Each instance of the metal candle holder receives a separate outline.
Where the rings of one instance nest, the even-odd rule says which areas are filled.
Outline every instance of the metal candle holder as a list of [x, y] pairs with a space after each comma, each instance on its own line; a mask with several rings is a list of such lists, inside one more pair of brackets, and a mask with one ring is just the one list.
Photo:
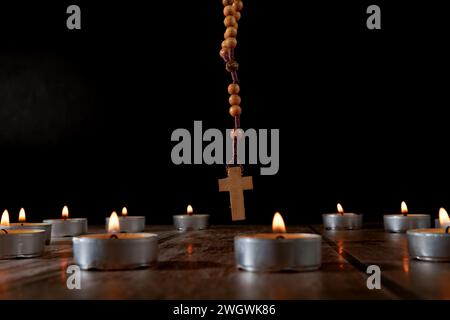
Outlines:
[[363, 214], [347, 213], [334, 213], [332, 214], [322, 214], [323, 223], [325, 230], [357, 230], [362, 228]]
[[74, 262], [84, 270], [94, 269], [101, 270], [113, 270], [134, 269], [142, 267], [148, 267], [157, 262], [157, 235], [148, 233], [125, 233], [121, 234], [101, 234], [85, 235], [73, 238], [73, 246]]
[[51, 235], [52, 225], [48, 223], [29, 223], [25, 222], [21, 223], [11, 223], [9, 226], [1, 227], [2, 229], [13, 230], [19, 230], [23, 229], [28, 230], [44, 230], [45, 232], [45, 244], [49, 246], [51, 239]]
[[234, 238], [235, 259], [238, 268], [248, 271], [274, 272], [279, 271], [309, 271], [318, 269], [321, 264], [321, 235], [302, 233], [285, 233], [281, 234], [271, 233], [261, 233], [263, 234], [243, 235], [239, 235]]
[[25, 258], [37, 257], [43, 254], [45, 245], [45, 230], [4, 229], [3, 226], [0, 230], [0, 259]]
[[450, 241], [449, 226], [445, 229], [416, 229], [407, 231], [407, 236], [409, 253], [412, 258], [427, 261], [435, 261], [439, 262], [444, 261], [450, 261]]
[[404, 233], [408, 230], [413, 229], [421, 229], [430, 228], [430, 215], [422, 214], [414, 214], [402, 215], [396, 214], [398, 215], [384, 215], [384, 227], [386, 232], [397, 233]]
[[42, 222], [52, 224], [51, 235], [53, 237], [71, 237], [76, 236], [87, 233], [87, 227], [88, 223], [86, 218], [70, 218], [66, 219], [47, 219]]
[[[144, 231], [145, 227], [145, 216], [127, 216], [125, 217], [119, 217], [120, 228], [120, 232], [127, 233], [136, 233]], [[108, 231], [108, 227], [110, 218], [108, 217], [107, 216], [105, 225], [106, 227], [106, 231]]]
[[196, 214], [190, 215], [187, 214], [183, 215], [174, 215], [173, 218], [174, 225], [176, 229], [181, 231], [196, 230], [200, 230], [207, 229], [209, 225], [209, 215], [207, 214]]

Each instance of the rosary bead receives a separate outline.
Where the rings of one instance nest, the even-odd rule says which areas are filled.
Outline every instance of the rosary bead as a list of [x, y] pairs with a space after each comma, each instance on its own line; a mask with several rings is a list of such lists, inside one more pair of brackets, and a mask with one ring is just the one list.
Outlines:
[[240, 115], [241, 113], [241, 107], [238, 105], [233, 105], [229, 108], [229, 112], [232, 117], [235, 117]]
[[234, 16], [237, 22], [238, 21], [239, 21], [241, 17], [241, 13], [238, 11], [236, 11], [234, 15]]
[[236, 94], [232, 94], [229, 98], [229, 101], [230, 105], [240, 105], [241, 101], [241, 100], [240, 96]]
[[235, 27], [236, 29], [237, 23], [237, 22], [234, 16], [226, 16], [224, 20], [224, 25], [227, 27]]
[[236, 95], [240, 92], [240, 88], [239, 84], [233, 83], [228, 86], [228, 93], [231, 95], [237, 94]]
[[234, 0], [234, 1], [232, 5], [235, 9], [237, 11], [241, 11], [243, 8], [243, 2], [240, 0]]
[[237, 29], [233, 27], [228, 27], [225, 32], [224, 35], [224, 37], [225, 39], [230, 38], [236, 38], [237, 34]]
[[232, 61], [228, 61], [226, 64], [226, 70], [229, 72], [234, 72], [238, 70], [239, 68], [239, 63], [233, 60]]
[[224, 6], [232, 5], [234, 1], [232, 0], [223, 0], [222, 2]]
[[234, 16], [236, 13], [236, 11], [234, 7], [230, 5], [229, 5], [225, 7], [223, 11], [224, 16]]
[[234, 38], [228, 38], [224, 40], [222, 46], [225, 48], [235, 48], [237, 45], [237, 40]]
[[221, 58], [225, 60], [226, 59], [228, 59], [229, 55], [229, 49], [227, 48], [223, 48], [220, 50], [220, 54]]

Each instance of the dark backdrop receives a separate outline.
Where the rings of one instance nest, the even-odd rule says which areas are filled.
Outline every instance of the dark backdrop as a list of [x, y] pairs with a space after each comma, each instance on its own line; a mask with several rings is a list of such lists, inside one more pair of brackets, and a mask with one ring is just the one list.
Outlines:
[[[18, 2], [0, 5], [0, 208], [8, 208], [16, 220], [19, 207], [27, 207], [30, 221], [59, 216], [63, 204], [69, 204], [72, 216], [88, 216], [91, 222], [100, 223], [114, 209], [127, 205], [131, 214], [146, 214], [149, 223], [170, 223], [172, 214], [184, 212], [190, 202], [198, 212], [210, 212], [213, 223], [230, 223], [228, 195], [217, 191], [217, 179], [226, 175], [223, 165], [174, 166], [170, 161], [171, 133], [176, 128], [192, 128], [194, 120], [202, 120], [204, 127], [231, 128], [232, 120], [229, 115], [226, 89], [229, 77], [218, 54], [224, 31], [221, 1], [217, 0], [175, 1], [129, 1], [118, 3], [103, 1]], [[281, 141], [279, 174], [272, 176], [260, 176], [258, 166], [246, 166], [246, 173], [254, 176], [254, 191], [246, 192], [247, 222], [270, 224], [273, 213], [280, 209], [288, 224], [319, 222], [321, 212], [334, 212], [336, 203], [341, 201], [347, 210], [364, 213], [369, 220], [380, 221], [383, 213], [399, 211], [401, 200], [407, 201], [412, 212], [428, 212], [436, 216], [439, 206], [450, 206], [448, 146], [449, 131], [446, 113], [448, 106], [448, 27], [442, 1], [370, 1], [286, 1], [246, 0], [239, 28], [237, 56], [240, 66], [243, 128], [280, 128]], [[73, 3], [80, 4], [82, 12], [82, 31], [66, 30], [66, 7]], [[365, 28], [367, 6], [374, 3], [382, 8], [382, 30], [370, 31]]]

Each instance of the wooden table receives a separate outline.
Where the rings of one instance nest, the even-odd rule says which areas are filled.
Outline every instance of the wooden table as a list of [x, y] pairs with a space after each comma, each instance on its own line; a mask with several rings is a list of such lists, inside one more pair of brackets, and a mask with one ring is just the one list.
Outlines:
[[[98, 271], [82, 271], [81, 290], [68, 290], [66, 284], [67, 277], [66, 268], [73, 263], [71, 239], [54, 239], [41, 258], [0, 261], [0, 299], [403, 299], [450, 299], [450, 264], [414, 261], [408, 258], [406, 238], [405, 234], [387, 234], [378, 226], [370, 227], [360, 231], [323, 231], [320, 226], [290, 227], [289, 232], [315, 232], [323, 235], [323, 265], [319, 271], [300, 273], [253, 273], [240, 271], [235, 268], [233, 252], [233, 238], [236, 234], [252, 232], [267, 231], [267, 227], [253, 226], [215, 226], [208, 230], [183, 233], [173, 230], [171, 226], [151, 226], [147, 231], [159, 234], [159, 263], [155, 268], [127, 271], [102, 272]], [[369, 290], [366, 285], [368, 265], [377, 264], [381, 269], [381, 290]], [[89, 230], [103, 232], [104, 228], [96, 227]]]

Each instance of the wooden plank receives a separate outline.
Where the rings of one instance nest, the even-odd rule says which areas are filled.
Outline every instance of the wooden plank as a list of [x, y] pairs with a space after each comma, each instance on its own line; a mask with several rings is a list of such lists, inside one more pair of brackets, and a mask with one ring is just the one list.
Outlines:
[[390, 290], [404, 298], [445, 299], [450, 299], [450, 267], [448, 263], [443, 263], [423, 262], [409, 258], [406, 235], [402, 234], [386, 233], [381, 227], [374, 229], [367, 229], [355, 231], [323, 231], [322, 226], [314, 226], [313, 229], [317, 230], [325, 237], [335, 243], [338, 250], [349, 254], [359, 262], [365, 266], [372, 265], [377, 265], [381, 268], [382, 280], [382, 286], [388, 286]]

